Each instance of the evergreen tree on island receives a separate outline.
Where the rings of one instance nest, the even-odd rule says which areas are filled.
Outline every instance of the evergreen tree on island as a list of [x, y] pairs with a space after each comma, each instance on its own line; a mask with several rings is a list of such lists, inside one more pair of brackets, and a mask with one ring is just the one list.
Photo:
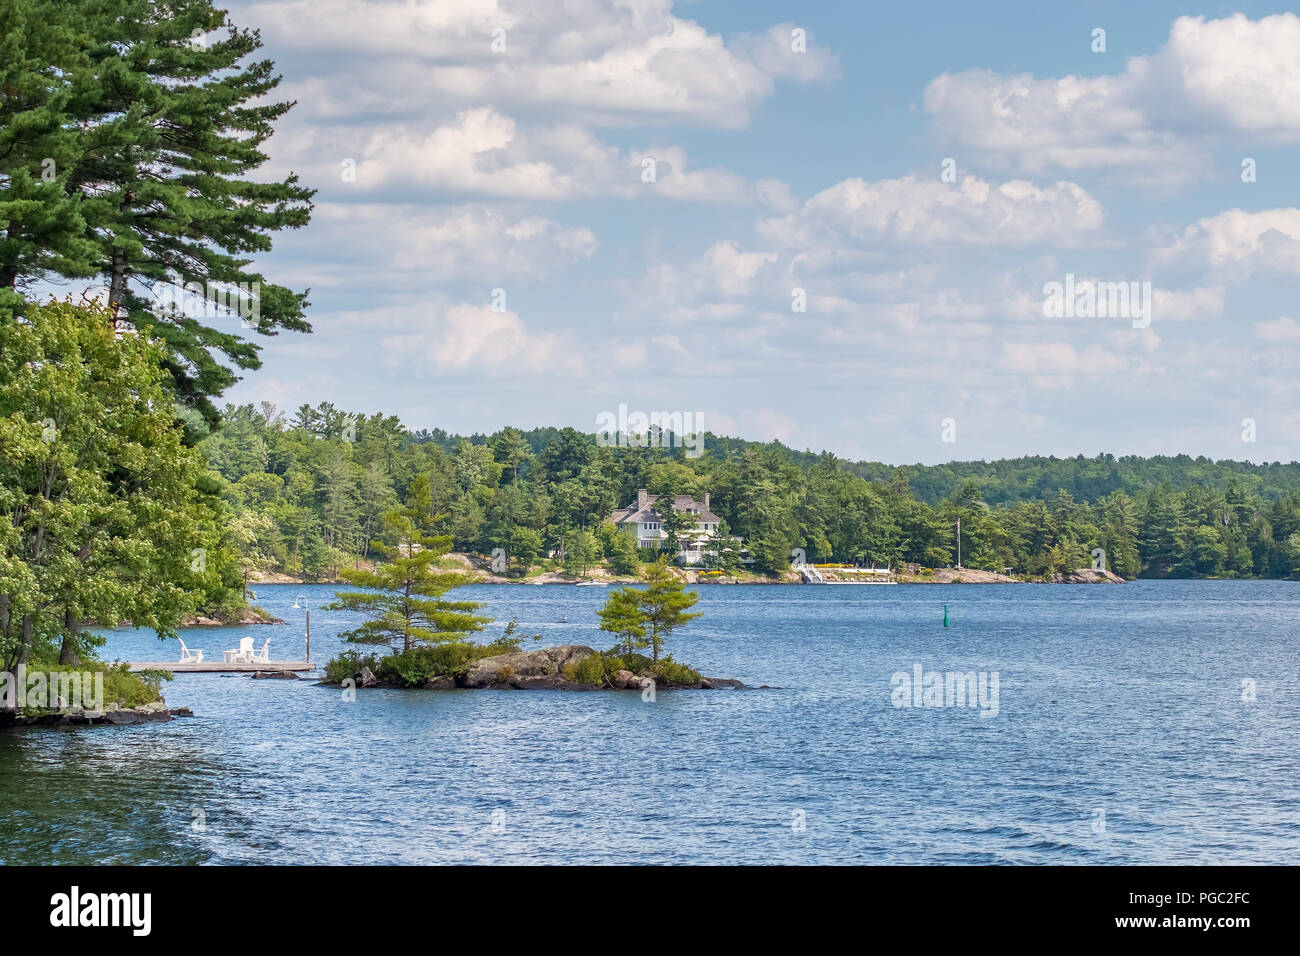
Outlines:
[[443, 595], [455, 588], [474, 582], [472, 576], [439, 568], [438, 560], [451, 549], [451, 537], [426, 535], [420, 530], [421, 517], [402, 510], [393, 510], [385, 515], [385, 526], [397, 543], [372, 542], [372, 548], [389, 558], [374, 569], [341, 569], [339, 575], [351, 584], [368, 590], [356, 592], [336, 592], [336, 599], [327, 609], [356, 611], [370, 615], [370, 619], [341, 635], [351, 643], [386, 645], [396, 652], [405, 652], [417, 645], [461, 641], [490, 621], [470, 613], [482, 606], [479, 602], [443, 600]]
[[610, 594], [605, 606], [598, 613], [602, 620], [601, 629], [614, 633], [622, 639], [623, 647], [630, 652], [634, 648], [650, 648], [653, 660], [657, 663], [667, 636], [701, 614], [687, 612], [699, 599], [698, 592], [685, 592], [683, 583], [674, 577], [665, 556], [645, 567], [643, 589], [624, 588]]

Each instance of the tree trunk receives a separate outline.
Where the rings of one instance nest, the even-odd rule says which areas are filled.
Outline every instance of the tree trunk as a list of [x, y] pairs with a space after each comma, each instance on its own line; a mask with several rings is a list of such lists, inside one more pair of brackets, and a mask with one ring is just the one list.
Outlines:
[[[111, 264], [111, 274], [109, 294], [109, 307], [112, 313], [115, 326], [120, 312], [120, 307], [126, 291], [126, 274], [127, 264], [125, 250], [121, 248], [113, 248]], [[129, 211], [135, 196], [134, 192], [127, 190], [119, 209], [124, 218]]]
[[58, 662], [62, 665], [78, 666], [80, 662], [77, 644], [77, 636], [81, 625], [71, 610], [65, 612], [65, 632]]
[[125, 291], [126, 281], [125, 271], [127, 266], [124, 249], [115, 248], [112, 255], [111, 276], [109, 295], [109, 308], [111, 311], [115, 323], [120, 313], [120, 305]]
[[29, 614], [23, 616], [23, 640], [22, 647], [19, 653], [17, 663], [20, 664], [25, 664], [30, 657], [32, 642], [32, 632], [33, 628], [31, 615]]
[[[16, 259], [13, 263], [0, 267], [0, 288], [15, 289], [18, 272], [18, 264]], [[19, 221], [15, 220], [9, 224], [6, 233], [8, 239], [12, 242], [16, 242], [21, 233]]]

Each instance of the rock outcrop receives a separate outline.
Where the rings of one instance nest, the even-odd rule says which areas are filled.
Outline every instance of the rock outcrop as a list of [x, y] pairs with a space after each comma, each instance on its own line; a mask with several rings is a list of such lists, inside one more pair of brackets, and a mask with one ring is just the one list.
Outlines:
[[49, 726], [108, 725], [121, 726], [172, 721], [175, 717], [193, 717], [192, 711], [186, 707], [169, 709], [164, 701], [160, 700], [132, 708], [125, 708], [116, 703], [108, 704], [103, 712], [72, 708], [46, 713], [26, 713], [0, 712], [0, 726]]
[[[599, 652], [583, 644], [564, 644], [551, 648], [512, 651], [475, 660], [462, 675], [430, 679], [419, 685], [425, 691], [453, 691], [458, 688], [495, 691], [606, 691], [613, 688], [622, 691], [638, 691], [649, 686], [658, 666], [647, 663], [641, 675], [628, 670], [607, 671], [597, 684], [572, 679], [572, 666]], [[750, 689], [733, 678], [706, 678], [702, 677], [692, 683], [656, 683], [657, 689], [705, 689], [711, 691], [724, 688]], [[380, 679], [366, 666], [353, 678], [359, 687], [404, 687]], [[325, 680], [321, 684], [338, 683]]]
[[[429, 690], [478, 689], [499, 689], [589, 691], [606, 689], [641, 690], [651, 684], [652, 676], [621, 669], [604, 677], [599, 684], [571, 679], [566, 669], [599, 652], [586, 645], [562, 645], [535, 650], [518, 650], [483, 658], [471, 663], [464, 674], [457, 678], [446, 676], [426, 681], [420, 688]], [[747, 685], [735, 679], [702, 677], [696, 683], [670, 685], [682, 689], [747, 689]], [[378, 679], [368, 668], [363, 667], [357, 680], [360, 687], [394, 686]], [[659, 683], [657, 689], [668, 689], [669, 685]]]
[[563, 645], [532, 651], [516, 651], [481, 659], [470, 665], [461, 683], [466, 688], [509, 686], [518, 688], [559, 689], [561, 684], [572, 684], [575, 689], [586, 686], [565, 679], [564, 670], [566, 665], [577, 662], [597, 652], [592, 648], [582, 645]]
[[200, 614], [182, 621], [179, 627], [216, 627], [271, 624], [282, 625], [286, 622], [274, 616], [255, 606], [245, 606], [221, 617], [211, 617]]
[[1053, 579], [1057, 583], [1083, 584], [1098, 583], [1125, 583], [1124, 579], [1106, 570], [1086, 568], [1072, 571], [1065, 574], [1056, 574]]

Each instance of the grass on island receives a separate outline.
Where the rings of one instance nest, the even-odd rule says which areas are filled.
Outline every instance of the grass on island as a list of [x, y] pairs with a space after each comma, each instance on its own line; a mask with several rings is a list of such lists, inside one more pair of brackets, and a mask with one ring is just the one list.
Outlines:
[[[484, 644], [457, 642], [417, 646], [405, 651], [387, 654], [363, 653], [353, 650], [346, 650], [326, 664], [324, 683], [337, 684], [360, 678], [363, 668], [368, 669], [380, 683], [401, 688], [421, 688], [440, 680], [458, 680], [464, 676], [472, 664], [479, 660], [520, 650], [520, 639], [511, 637]], [[625, 670], [640, 678], [652, 678], [658, 687], [698, 687], [703, 679], [698, 671], [677, 662], [669, 654], [657, 662], [646, 656], [615, 648], [608, 651], [599, 651], [566, 665], [563, 670], [563, 677], [571, 682], [613, 688], [618, 671]], [[505, 666], [499, 676], [502, 681], [507, 681], [515, 675]]]
[[607, 651], [594, 653], [565, 666], [564, 677], [571, 681], [605, 687], [615, 686], [615, 678], [619, 670], [629, 671], [638, 678], [652, 678], [658, 687], [697, 687], [702, 680], [702, 675], [688, 666], [678, 663], [669, 654], [657, 662], [644, 655], [626, 652], [616, 648]]
[[325, 683], [339, 684], [348, 679], [357, 680], [367, 668], [380, 683], [413, 688], [446, 678], [456, 679], [463, 676], [474, 661], [519, 650], [521, 639], [507, 635], [485, 644], [456, 641], [415, 646], [407, 650], [385, 654], [345, 650], [324, 667]]
[[[96, 660], [86, 660], [76, 666], [29, 659], [24, 665], [29, 687], [14, 689], [22, 696], [16, 712], [24, 717], [37, 716], [58, 712], [58, 708], [42, 706], [27, 707], [25, 702], [34, 691], [29, 678], [38, 673], [44, 675], [46, 687], [52, 686], [60, 674], [75, 675], [103, 675], [103, 705], [105, 709], [131, 709], [162, 700], [162, 683], [174, 679], [171, 672], [162, 670], [130, 671], [128, 663], [120, 662], [108, 663]], [[82, 690], [84, 703], [89, 703], [90, 690]]]

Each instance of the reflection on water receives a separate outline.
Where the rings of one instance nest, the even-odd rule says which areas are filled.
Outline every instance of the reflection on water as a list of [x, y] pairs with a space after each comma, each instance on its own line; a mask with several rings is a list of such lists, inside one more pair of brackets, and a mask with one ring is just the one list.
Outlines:
[[[1118, 586], [700, 587], [703, 616], [672, 641], [677, 656], [708, 673], [778, 686], [778, 690], [660, 693], [652, 705], [635, 693], [360, 692], [356, 703], [308, 681], [259, 681], [232, 675], [179, 675], [167, 689], [169, 704], [191, 706], [197, 717], [138, 727], [22, 730], [0, 734], [0, 863], [696, 862], [1289, 863], [1300, 846], [1300, 786], [1291, 757], [1299, 713], [1294, 584], [1278, 582], [1150, 582]], [[543, 643], [609, 644], [595, 623], [604, 588], [475, 586], [458, 593], [487, 602], [495, 634], [512, 618]], [[272, 658], [302, 657], [303, 612], [290, 607], [300, 593], [312, 604], [312, 652], [318, 661], [338, 652], [350, 615], [321, 609], [332, 588], [262, 586], [258, 602], [291, 623], [282, 627], [194, 629], [185, 640], [214, 659], [246, 634], [272, 638]], [[1000, 672], [1000, 713], [985, 720], [973, 709], [893, 708], [891, 674], [925, 669]], [[145, 633], [114, 630], [104, 652], [120, 659], [179, 659], [179, 646]], [[1254, 680], [1257, 700], [1243, 701], [1242, 680]]]

